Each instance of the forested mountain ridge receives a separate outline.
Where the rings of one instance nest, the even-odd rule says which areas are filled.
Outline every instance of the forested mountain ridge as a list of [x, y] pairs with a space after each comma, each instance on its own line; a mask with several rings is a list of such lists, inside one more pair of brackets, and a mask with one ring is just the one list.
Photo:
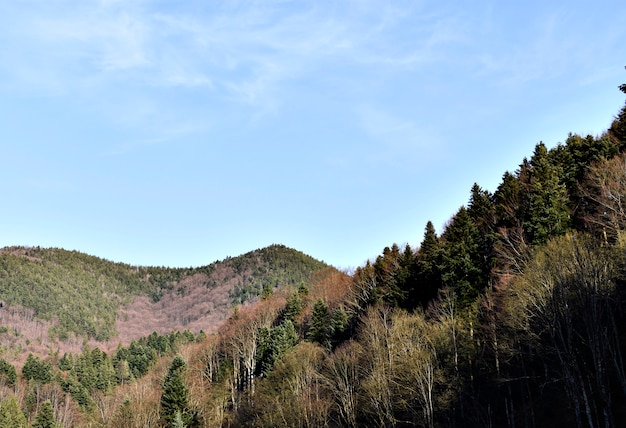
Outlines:
[[[331, 298], [314, 287], [305, 293], [295, 291], [283, 300], [267, 298], [263, 310], [253, 309], [232, 319], [203, 349], [201, 358], [188, 358], [208, 370], [197, 396], [210, 405], [195, 407], [203, 419], [194, 426], [314, 426], [537, 427], [541, 426], [616, 427], [626, 424], [623, 404], [626, 399], [626, 310], [626, 104], [606, 132], [599, 136], [569, 134], [564, 142], [549, 148], [541, 141], [515, 172], [505, 172], [494, 194], [474, 183], [468, 202], [455, 213], [439, 236], [430, 221], [419, 246], [387, 246], [377, 258], [356, 269], [349, 284]], [[191, 389], [195, 377], [187, 377]]]
[[9, 247], [0, 250], [0, 298], [4, 306], [0, 311], [0, 326], [12, 331], [12, 341], [2, 340], [4, 347], [21, 335], [32, 342], [38, 337], [31, 337], [25, 329], [25, 322], [38, 326], [38, 335], [61, 343], [73, 339], [81, 343], [87, 338], [97, 341], [128, 342], [156, 331], [160, 333], [186, 329], [212, 331], [224, 320], [233, 304], [246, 302], [259, 296], [265, 287], [270, 290], [282, 286], [306, 283], [315, 272], [329, 266], [300, 252], [281, 245], [274, 245], [197, 268], [142, 267], [112, 262], [75, 251], [52, 248]]
[[[439, 235], [430, 221], [418, 246], [392, 244], [350, 277], [329, 267], [311, 274], [308, 281], [277, 288], [252, 286], [262, 297], [253, 304], [238, 305], [215, 334], [193, 333], [152, 334], [108, 354], [84, 344], [79, 352], [62, 356], [52, 351], [42, 357], [30, 355], [19, 373], [11, 363], [0, 358], [0, 426], [53, 426], [54, 420], [66, 426], [131, 427], [359, 427], [540, 427], [544, 426], [615, 427], [626, 426], [626, 198], [626, 103], [606, 132], [599, 136], [568, 135], [566, 141], [551, 148], [540, 142], [515, 172], [505, 172], [497, 189], [492, 193], [475, 184], [470, 189], [468, 203], [459, 208]], [[175, 296], [193, 295], [191, 289], [202, 273], [184, 274], [172, 281], [172, 272], [153, 271], [142, 298], [157, 304]], [[249, 293], [246, 280], [232, 279], [232, 272], [253, 272], [251, 265], [238, 261], [223, 276], [237, 282], [226, 300], [236, 302]], [[35, 254], [18, 256], [36, 263]]]

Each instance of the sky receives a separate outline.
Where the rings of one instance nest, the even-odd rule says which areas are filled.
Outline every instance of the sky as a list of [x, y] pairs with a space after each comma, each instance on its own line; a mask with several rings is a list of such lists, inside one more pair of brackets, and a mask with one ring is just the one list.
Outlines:
[[134, 265], [185, 267], [200, 266], [273, 244], [284, 244], [342, 269], [352, 270], [394, 243], [418, 247], [429, 219], [440, 234], [451, 217], [468, 199], [474, 182], [493, 193], [505, 171], [514, 171], [540, 140], [552, 148], [571, 133], [601, 135], [626, 101], [617, 85], [626, 82], [626, 9], [621, 1], [503, 1], [244, 0], [22, 0], [0, 2], [0, 246], [20, 245], [64, 248]]

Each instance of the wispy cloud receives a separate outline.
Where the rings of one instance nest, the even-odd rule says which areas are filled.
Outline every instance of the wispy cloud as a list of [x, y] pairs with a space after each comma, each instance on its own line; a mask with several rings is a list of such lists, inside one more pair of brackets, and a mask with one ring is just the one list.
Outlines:
[[[596, 9], [604, 6], [589, 4], [589, 8], [573, 8], [546, 3], [529, 11], [521, 11], [514, 26], [510, 20], [503, 20], [499, 23], [492, 22], [487, 32], [475, 32], [474, 42], [480, 44], [474, 47], [479, 77], [487, 77], [500, 86], [523, 88], [530, 82], [549, 81], [579, 70], [581, 75], [595, 74], [595, 65], [589, 59], [598, 56], [598, 51], [615, 44], [626, 35], [625, 26], [618, 30], [614, 28], [594, 28], [595, 36], [592, 41], [581, 28], [586, 25], [587, 14], [594, 14]], [[613, 40], [616, 31], [621, 34], [617, 40]], [[598, 39], [605, 39], [606, 45], [598, 43]], [[588, 77], [582, 77], [583, 82]]]
[[[78, 4], [50, 1], [44, 7], [34, 1], [31, 8], [9, 7], [2, 24], [13, 21], [8, 27], [8, 37], [13, 45], [4, 67], [10, 70], [15, 61], [49, 73], [42, 75], [42, 80], [70, 87], [95, 75], [125, 79], [136, 78], [154, 85], [173, 86], [205, 86], [233, 91], [247, 103], [268, 87], [286, 79], [297, 78], [332, 60], [335, 67], [343, 63], [378, 62], [384, 67], [413, 64], [425, 61], [427, 49], [432, 54], [440, 44], [459, 41], [454, 22], [438, 18], [434, 22], [416, 6], [360, 2], [360, 7], [351, 8], [349, 4], [323, 7], [313, 2], [240, 2], [233, 5], [217, 2], [187, 2], [187, 9], [173, 11], [153, 9], [149, 2], [87, 1]], [[398, 23], [417, 18], [415, 36], [420, 39], [407, 39], [404, 46], [390, 41]]]
[[375, 165], [384, 164], [393, 166], [408, 165], [413, 168], [427, 160], [432, 161], [447, 150], [446, 145], [438, 138], [434, 134], [427, 125], [419, 123], [419, 118], [410, 119], [369, 105], [359, 107], [358, 112], [361, 127], [371, 140], [368, 150], [364, 150], [368, 157], [368, 162]]
[[[166, 4], [140, 1], [86, 0], [80, 3], [51, 0], [44, 3], [32, 1], [0, 5], [0, 41], [9, 48], [0, 51], [0, 91], [77, 99], [118, 126], [142, 128], [147, 141], [156, 141], [178, 122], [196, 121], [195, 129], [212, 113], [236, 112], [242, 123], [252, 123], [279, 112], [297, 94], [300, 103], [306, 103], [309, 92], [321, 87], [331, 96], [339, 87], [352, 85], [352, 75], [359, 75], [359, 81], [385, 85], [399, 73], [412, 73], [444, 59], [446, 49], [466, 43], [465, 27], [457, 15], [412, 1], [383, 3], [372, 1], [339, 2], [332, 5], [309, 1], [267, 1], [207, 2], [190, 0], [172, 8]], [[353, 92], [360, 98], [353, 103], [375, 103], [366, 87], [356, 87]], [[176, 105], [176, 99], [185, 99], [184, 103]]]

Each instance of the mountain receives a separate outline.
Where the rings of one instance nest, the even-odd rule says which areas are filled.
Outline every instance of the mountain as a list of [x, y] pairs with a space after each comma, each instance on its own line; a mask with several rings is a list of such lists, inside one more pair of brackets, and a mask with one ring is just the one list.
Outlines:
[[[351, 276], [283, 246], [273, 246], [196, 269], [144, 268], [112, 263], [83, 254], [54, 249], [8, 248], [0, 252], [0, 398], [0, 426], [14, 426], [55, 419], [65, 426], [142, 427], [186, 426], [191, 427], [395, 426], [454, 427], [626, 426], [626, 206], [626, 104], [607, 132], [597, 137], [572, 135], [551, 149], [539, 142], [530, 158], [524, 158], [516, 171], [506, 172], [494, 194], [474, 183], [467, 206], [460, 207], [439, 235], [429, 221], [419, 247], [391, 245]], [[126, 346], [95, 348], [83, 338], [125, 340], [140, 337]], [[153, 330], [184, 329], [191, 331], [144, 335]], [[76, 347], [61, 357], [59, 345]], [[198, 329], [212, 329], [216, 334], [205, 334]]]
[[144, 267], [112, 262], [78, 252], [54, 248], [24, 247], [10, 247], [0, 250], [0, 338], [4, 346], [18, 350], [45, 343], [53, 349], [56, 345], [63, 349], [63, 343], [82, 343], [87, 339], [98, 342], [125, 343], [156, 331], [160, 333], [188, 329], [194, 332], [215, 330], [224, 320], [233, 305], [250, 302], [262, 293], [264, 288], [268, 292], [278, 287], [306, 283], [314, 273], [330, 266], [298, 251], [281, 245], [274, 245], [197, 268]]

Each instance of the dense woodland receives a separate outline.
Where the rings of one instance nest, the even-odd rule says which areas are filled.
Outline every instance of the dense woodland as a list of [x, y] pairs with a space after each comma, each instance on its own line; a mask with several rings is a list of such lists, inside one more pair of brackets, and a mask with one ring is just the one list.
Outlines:
[[[274, 245], [198, 268], [141, 267], [112, 262], [77, 252], [55, 249], [13, 247], [0, 250], [0, 300], [14, 311], [22, 312], [25, 317], [51, 321], [51, 328], [46, 332], [49, 337], [63, 341], [69, 338], [86, 336], [97, 341], [105, 341], [117, 337], [116, 321], [120, 315], [120, 309], [131, 307], [135, 298], [139, 296], [148, 296], [156, 310], [167, 310], [164, 305], [173, 306], [173, 301], [197, 297], [191, 294], [196, 288], [200, 294], [213, 298], [211, 309], [217, 311], [230, 308], [233, 303], [246, 303], [262, 294], [265, 286], [266, 292], [281, 285], [299, 284], [309, 279], [313, 273], [328, 266], [324, 263], [281, 245]], [[202, 317], [205, 307], [202, 311], [171, 327], [186, 327], [193, 319]], [[232, 284], [224, 291], [222, 301], [218, 301], [217, 296], [209, 294], [226, 284]]]
[[[288, 276], [291, 266], [278, 251], [264, 267], [244, 261], [264, 256], [252, 253], [228, 272], [246, 272], [230, 290], [230, 317], [215, 334], [187, 332], [149, 335], [107, 353], [86, 344], [79, 353], [29, 355], [21, 367], [0, 359], [0, 427], [91, 426], [95, 427], [316, 426], [533, 427], [554, 426], [615, 427], [626, 425], [626, 310], [626, 104], [601, 136], [568, 135], [566, 141], [551, 148], [540, 142], [514, 172], [506, 172], [494, 193], [473, 184], [467, 204], [459, 208], [439, 235], [430, 221], [418, 246], [394, 244], [350, 275], [322, 265], [304, 275]], [[62, 342], [64, 331], [96, 338], [115, 334], [107, 320], [108, 314], [136, 294], [151, 295], [156, 301], [180, 285], [185, 272], [115, 265], [121, 279], [134, 270], [136, 275], [130, 283], [120, 279], [91, 320], [63, 326], [62, 316], [41, 305], [35, 315], [60, 319], [50, 333]], [[46, 268], [23, 279], [24, 285], [42, 284], [53, 269], [35, 249], [12, 249], [2, 253], [2, 298], [9, 304], [32, 305], [33, 296], [10, 290], [18, 281], [8, 274], [19, 263], [39, 263]], [[84, 256], [72, 254], [78, 274], [58, 285], [97, 298], [98, 269], [83, 270]], [[274, 273], [260, 280], [265, 269]], [[79, 283], [90, 289], [79, 291]]]

